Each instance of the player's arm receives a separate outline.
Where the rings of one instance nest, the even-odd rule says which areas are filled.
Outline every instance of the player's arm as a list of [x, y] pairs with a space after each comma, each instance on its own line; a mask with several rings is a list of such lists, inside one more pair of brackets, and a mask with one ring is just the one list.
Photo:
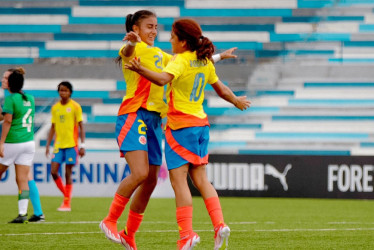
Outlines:
[[216, 83], [212, 84], [212, 86], [217, 94], [223, 99], [231, 103], [237, 108], [241, 110], [244, 110], [250, 107], [251, 102], [245, 98], [247, 97], [245, 96], [237, 96], [232, 92], [230, 88], [229, 88], [225, 85], [219, 80]]
[[50, 130], [47, 137], [46, 151], [46, 155], [48, 158], [50, 154], [50, 150], [49, 152], [51, 142], [55, 134], [55, 124], [53, 123], [52, 122]]
[[79, 122], [78, 123], [78, 124], [80, 132], [81, 144], [80, 143], [79, 153], [80, 157], [83, 157], [85, 154], [86, 153], [85, 148], [85, 131], [84, 126], [82, 121], [81, 121]]
[[4, 144], [7, 136], [11, 127], [12, 119], [13, 118], [12, 114], [5, 113], [4, 116], [4, 120], [2, 128], [1, 136], [0, 141], [0, 157], [4, 157]]
[[215, 63], [221, 60], [233, 58], [237, 58], [237, 55], [233, 54], [237, 49], [237, 47], [235, 47], [228, 49], [221, 53], [213, 55], [211, 59], [212, 62]]
[[2, 108], [0, 106], [0, 121], [3, 121], [4, 120], [4, 116], [2, 112]]
[[121, 50], [121, 54], [125, 57], [129, 57], [134, 54], [136, 43], [141, 42], [141, 39], [138, 34], [134, 33], [136, 32], [130, 31], [132, 32], [127, 33], [123, 39], [123, 41], [128, 41], [125, 47]]
[[140, 64], [140, 58], [134, 58], [127, 64], [125, 64], [125, 68], [129, 69], [135, 72], [136, 72], [152, 82], [153, 83], [159, 86], [163, 86], [170, 82], [174, 79], [174, 75], [170, 74], [166, 72], [155, 72], [148, 69], [144, 67]]

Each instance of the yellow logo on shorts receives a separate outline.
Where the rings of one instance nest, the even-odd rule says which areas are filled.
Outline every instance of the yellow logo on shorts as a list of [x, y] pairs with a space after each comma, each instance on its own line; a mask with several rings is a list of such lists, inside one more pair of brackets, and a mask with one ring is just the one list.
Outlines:
[[71, 156], [68, 160], [69, 162], [73, 161], [73, 158]]

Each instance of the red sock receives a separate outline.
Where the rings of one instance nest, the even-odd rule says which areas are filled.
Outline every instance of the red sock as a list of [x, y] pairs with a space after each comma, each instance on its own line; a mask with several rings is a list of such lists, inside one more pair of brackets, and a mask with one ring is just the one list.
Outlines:
[[144, 215], [145, 214], [140, 214], [135, 212], [130, 209], [126, 226], [126, 234], [130, 237], [134, 238], [135, 236], [135, 234], [138, 230], [143, 219]]
[[64, 200], [66, 204], [70, 205], [72, 194], [72, 190], [73, 184], [66, 184], [65, 189], [65, 193]]
[[213, 197], [209, 198], [204, 201], [208, 212], [212, 222], [214, 228], [218, 226], [220, 223], [224, 223], [223, 215], [219, 199], [218, 197]]
[[60, 176], [55, 180], [54, 180], [58, 188], [62, 193], [65, 197], [65, 188], [61, 177]]
[[179, 229], [180, 238], [182, 239], [184, 237], [188, 236], [193, 231], [192, 226], [192, 221], [193, 207], [191, 206], [187, 206], [183, 207], [177, 207], [176, 210], [176, 216]]
[[122, 196], [117, 193], [115, 193], [115, 195], [110, 207], [109, 212], [105, 220], [116, 222], [117, 222], [122, 213], [125, 208], [125, 207], [129, 200], [129, 198]]

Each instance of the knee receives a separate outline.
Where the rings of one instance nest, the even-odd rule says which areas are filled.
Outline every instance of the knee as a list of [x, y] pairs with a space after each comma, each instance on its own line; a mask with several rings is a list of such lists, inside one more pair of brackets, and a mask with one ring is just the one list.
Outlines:
[[58, 171], [55, 171], [51, 170], [51, 175], [54, 180], [58, 179], [59, 176]]
[[210, 184], [207, 179], [202, 177], [197, 177], [199, 178], [191, 178], [192, 182], [193, 185], [199, 190], [200, 190], [208, 183]]
[[137, 171], [131, 174], [137, 183], [142, 183], [147, 179], [148, 175], [149, 172], [147, 170], [143, 170], [141, 171]]
[[147, 182], [147, 186], [153, 188], [153, 190], [156, 186], [158, 181], [158, 175], [149, 175], [146, 181]]

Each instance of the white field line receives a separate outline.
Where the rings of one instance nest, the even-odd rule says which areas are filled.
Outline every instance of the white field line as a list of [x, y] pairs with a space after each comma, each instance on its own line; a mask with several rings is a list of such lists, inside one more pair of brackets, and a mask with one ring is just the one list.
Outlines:
[[270, 229], [260, 230], [258, 229], [253, 231], [258, 232], [296, 232], [301, 231], [299, 232], [306, 231], [310, 232], [313, 231], [317, 232], [324, 231], [374, 231], [374, 228], [332, 228], [314, 229], [305, 229], [299, 228], [301, 229]]
[[[304, 232], [306, 231], [311, 232], [332, 231], [374, 231], [374, 228], [327, 228], [323, 229], [268, 229], [260, 230], [262, 229], [250, 230], [232, 230], [232, 232], [287, 232]], [[64, 235], [85, 234], [103, 234], [102, 232], [98, 231], [96, 232], [66, 232], [44, 233], [31, 233], [9, 234], [0, 234], [0, 238], [2, 236], [21, 236], [42, 235]], [[165, 233], [178, 232], [178, 230], [146, 230], [142, 231], [137, 232], [139, 233]], [[214, 230], [212, 230], [194, 230], [197, 232], [210, 232]]]
[[[310, 232], [333, 231], [374, 231], [374, 228], [363, 228], [327, 228], [313, 229], [309, 228], [287, 229], [269, 229], [233, 230], [235, 232], [303, 232], [307, 231]], [[62, 235], [85, 234], [103, 234], [99, 230], [96, 232], [65, 232], [43, 233], [31, 233], [9, 234], [0, 234], [0, 236], [18, 236], [41, 235]], [[77, 222], [50, 222], [34, 223], [39, 225], [44, 224], [99, 224], [99, 221], [79, 221]], [[139, 231], [139, 233], [163, 233], [178, 232], [178, 230], [145, 230], [143, 231]], [[374, 224], [374, 223], [350, 222], [327, 222], [327, 224]], [[255, 224], [263, 224], [256, 222], [231, 222], [230, 225], [234, 225], [234, 224], [238, 225]], [[175, 224], [175, 222], [171, 222], [163, 221], [153, 222], [145, 221], [144, 224], [157, 224], [161, 223], [166, 224]], [[195, 230], [198, 232], [209, 232], [214, 230]], [[265, 224], [275, 224], [275, 222], [262, 222]], [[194, 223], [197, 224], [211, 224], [207, 222], [203, 222], [201, 223]]]
[[[32, 223], [29, 224], [98, 224], [101, 222], [99, 221], [81, 221], [63, 222], [56, 222], [44, 221], [46, 222]], [[166, 221], [143, 221], [142, 224], [176, 224], [176, 222]], [[259, 222], [231, 222], [228, 224], [232, 225], [251, 224], [256, 224]], [[211, 222], [196, 222], [193, 224], [211, 224]], [[266, 224], [273, 224], [276, 222], [263, 222]]]

